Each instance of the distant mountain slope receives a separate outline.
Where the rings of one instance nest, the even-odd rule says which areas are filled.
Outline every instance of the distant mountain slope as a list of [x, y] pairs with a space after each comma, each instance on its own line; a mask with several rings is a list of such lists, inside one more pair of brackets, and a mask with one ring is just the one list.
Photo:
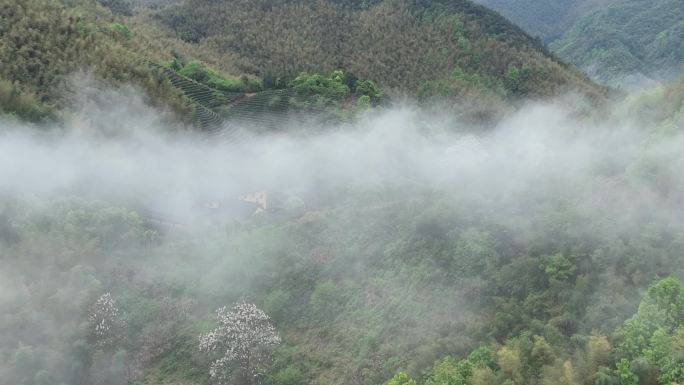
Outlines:
[[266, 78], [291, 77], [301, 72], [329, 72], [338, 68], [375, 81], [383, 88], [412, 94], [423, 98], [435, 96], [455, 98], [484, 90], [501, 97], [546, 96], [576, 88], [591, 93], [599, 92], [598, 88], [582, 75], [569, 69], [545, 52], [541, 44], [495, 12], [466, 0], [390, 0], [382, 1], [324, 0], [315, 1], [293, 0], [234, 0], [217, 2], [209, 0], [187, 0], [183, 5], [163, 9], [151, 18], [160, 22], [181, 39], [233, 59], [236, 67], [245, 72]]
[[589, 11], [603, 4], [607, 4], [609, 0], [474, 0], [476, 2], [491, 8], [499, 12], [521, 27], [533, 36], [540, 37], [544, 42], [549, 42], [559, 38], [582, 16]]
[[640, 0], [619, 0], [584, 17], [559, 40], [550, 45], [560, 57], [586, 71], [598, 80], [611, 84], [638, 85], [654, 81], [660, 82], [672, 80], [684, 71], [684, 3], [680, 0], [655, 0], [647, 2]]
[[680, 131], [684, 126], [684, 75], [676, 81], [643, 93], [634, 98], [629, 105], [629, 116], [638, 122], [648, 123], [649, 122], [655, 122], [659, 123], [658, 129], [667, 132]]
[[651, 1], [633, 0], [475, 0], [480, 3], [498, 11], [533, 35], [538, 36], [549, 45], [550, 49], [563, 60], [574, 65], [589, 74], [593, 79], [605, 84], [629, 88], [647, 86], [672, 80], [684, 71], [684, 3], [680, 0], [657, 0]]

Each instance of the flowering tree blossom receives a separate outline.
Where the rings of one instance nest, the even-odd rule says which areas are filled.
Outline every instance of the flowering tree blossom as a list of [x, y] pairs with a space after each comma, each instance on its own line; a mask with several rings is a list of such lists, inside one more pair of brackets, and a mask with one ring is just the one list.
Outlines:
[[249, 385], [259, 374], [259, 365], [269, 360], [271, 356], [271, 350], [281, 342], [280, 338], [272, 324], [268, 315], [253, 304], [237, 303], [230, 309], [223, 307], [217, 310], [218, 327], [209, 333], [200, 335], [199, 340], [199, 349], [203, 352], [216, 354], [218, 358], [211, 363], [210, 370], [210, 376], [221, 384], [225, 384], [229, 379], [230, 375], [234, 373], [240, 376], [241, 384]]
[[89, 320], [93, 328], [93, 333], [97, 344], [102, 346], [107, 345], [115, 339], [119, 328], [119, 310], [116, 305], [116, 302], [109, 292], [101, 296], [92, 307], [89, 316]]

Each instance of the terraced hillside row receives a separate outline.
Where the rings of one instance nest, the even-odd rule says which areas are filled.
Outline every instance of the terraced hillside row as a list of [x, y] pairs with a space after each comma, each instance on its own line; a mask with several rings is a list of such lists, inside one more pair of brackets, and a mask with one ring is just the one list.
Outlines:
[[146, 60], [149, 65], [158, 69], [165, 78], [167, 78], [172, 85], [181, 92], [192, 102], [193, 111], [193, 122], [200, 130], [212, 133], [216, 133], [224, 128], [224, 118], [214, 110], [230, 104], [245, 96], [243, 93], [224, 93], [214, 89], [182, 75], [172, 70], [152, 61]]
[[[160, 71], [161, 75], [165, 78], [190, 101], [193, 112], [192, 120], [196, 127], [202, 131], [225, 138], [234, 138], [237, 133], [237, 126], [254, 128], [260, 130], [273, 130], [286, 121], [293, 110], [299, 110], [317, 114], [325, 113], [326, 109], [315, 105], [315, 97], [298, 95], [293, 89], [268, 90], [257, 93], [232, 93], [220, 91], [186, 77], [177, 72], [149, 60], [145, 60], [148, 65]], [[297, 108], [293, 103], [294, 97], [301, 106]]]
[[[228, 119], [236, 121], [243, 125], [256, 126], [264, 130], [271, 130], [276, 128], [288, 119], [291, 114], [297, 109], [292, 103], [292, 98], [298, 97], [296, 92], [290, 89], [282, 89], [280, 90], [269, 90], [253, 94], [249, 94], [234, 103], [229, 105], [222, 111], [222, 115]], [[321, 107], [309, 107], [304, 110], [309, 113], [321, 114], [326, 110]]]
[[171, 70], [149, 60], [143, 59], [144, 62], [153, 68], [158, 69], [163, 77], [169, 80], [171, 84], [188, 98], [191, 102], [193, 110], [192, 122], [203, 131], [213, 132], [221, 129], [222, 125], [222, 118], [215, 112], [212, 109], [223, 103], [227, 102], [229, 99], [219, 92], [183, 76]]
[[254, 94], [248, 94], [228, 105], [222, 111], [222, 115], [228, 119], [234, 120], [243, 124], [254, 125], [261, 125], [265, 128], [269, 129], [273, 128], [286, 117], [290, 108], [289, 104], [290, 90], [270, 90]]

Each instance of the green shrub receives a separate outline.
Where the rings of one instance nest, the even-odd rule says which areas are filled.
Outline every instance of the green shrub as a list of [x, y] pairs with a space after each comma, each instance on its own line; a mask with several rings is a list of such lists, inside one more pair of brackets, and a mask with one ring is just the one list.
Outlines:
[[562, 281], [566, 280], [574, 275], [576, 271], [576, 266], [563, 255], [559, 253], [552, 255], [545, 258], [541, 266], [544, 271], [549, 277], [557, 280]]
[[365, 111], [371, 108], [372, 104], [371, 103], [371, 98], [366, 95], [362, 95], [357, 101], [357, 109], [361, 111]]
[[223, 92], [240, 92], [257, 91], [262, 88], [261, 83], [255, 79], [244, 76], [239, 80], [235, 79], [230, 79], [222, 77], [210, 68], [204, 63], [198, 60], [191, 60], [184, 65], [181, 58], [175, 57], [166, 64], [167, 67], [178, 72], [182, 75], [194, 80], [207, 86]]
[[517, 67], [511, 66], [506, 73], [504, 79], [504, 86], [509, 92], [513, 94], [517, 93], [520, 89], [521, 82], [520, 79], [520, 72]]
[[416, 385], [416, 381], [410, 378], [407, 374], [403, 372], [398, 372], [393, 378], [389, 380], [388, 385]]
[[128, 40], [131, 38], [131, 33], [128, 27], [122, 24], [117, 23], [113, 23], [110, 27], [110, 31], [114, 34], [115, 38], [119, 39]]
[[196, 60], [192, 60], [183, 66], [183, 68], [178, 72], [182, 75], [201, 83], [207, 82], [212, 78], [216, 76], [203, 62]]
[[273, 382], [274, 385], [298, 385], [303, 384], [302, 376], [299, 369], [291, 365], [281, 370], [274, 375]]
[[31, 92], [23, 91], [8, 81], [0, 80], [0, 111], [12, 116], [31, 122], [37, 123], [49, 121], [55, 117], [51, 110], [40, 102], [37, 96]]
[[272, 318], [277, 321], [282, 321], [286, 319], [287, 310], [290, 305], [291, 300], [291, 296], [289, 292], [278, 289], [268, 294], [264, 301], [263, 307], [266, 312], [271, 315]]
[[347, 300], [342, 290], [331, 280], [318, 283], [310, 298], [310, 306], [315, 318], [319, 320], [332, 320], [339, 314], [340, 314]]
[[344, 74], [340, 71], [336, 71], [328, 77], [318, 74], [312, 74], [302, 73], [293, 80], [290, 85], [299, 97], [297, 101], [306, 106], [310, 100], [314, 100], [316, 104], [323, 105], [328, 105], [333, 102], [342, 100], [349, 94], [350, 90], [348, 86], [344, 84]]
[[355, 83], [355, 93], [364, 96], [368, 96], [373, 104], [376, 104], [380, 102], [384, 96], [382, 92], [376, 85], [373, 81], [369, 80], [357, 80]]

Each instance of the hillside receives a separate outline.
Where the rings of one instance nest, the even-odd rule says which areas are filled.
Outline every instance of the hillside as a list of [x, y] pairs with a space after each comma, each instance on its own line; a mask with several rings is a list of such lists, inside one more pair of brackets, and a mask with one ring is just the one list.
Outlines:
[[[419, 2], [394, 0], [383, 2], [304, 2], [292, 1], [255, 3], [246, 1], [216, 3], [202, 0], [184, 2], [65, 0], [60, 2], [4, 0], [1, 25], [14, 27], [0, 30], [0, 61], [4, 64], [0, 73], [0, 106], [6, 113], [35, 122], [57, 121], [68, 115], [79, 77], [91, 73], [111, 87], [133, 84], [144, 92], [153, 106], [171, 106], [179, 121], [191, 122], [200, 129], [214, 131], [227, 120], [247, 114], [243, 120], [261, 124], [260, 114], [279, 103], [277, 114], [288, 114], [294, 110], [315, 110], [379, 104], [378, 92], [394, 97], [435, 102], [479, 119], [491, 119], [523, 97], [537, 98], [577, 90], [593, 98], [606, 92], [546, 54], [539, 43], [495, 13], [468, 2]], [[298, 75], [330, 77], [336, 70], [342, 70], [345, 91], [335, 91], [334, 82], [293, 91]], [[245, 97], [246, 93], [269, 91], [258, 98]], [[229, 110], [233, 99], [243, 103], [239, 108]], [[343, 113], [343, 120], [357, 113], [357, 108]], [[261, 28], [265, 20], [272, 28]], [[290, 89], [283, 100], [282, 89]], [[364, 95], [371, 100], [358, 100]]]
[[642, 1], [630, 0], [621, 0], [602, 7], [582, 18], [560, 39], [551, 44], [552, 50], [565, 60], [584, 70], [600, 81], [609, 84], [622, 84], [626, 86], [640, 86], [655, 82], [667, 82], [678, 77], [684, 70], [684, 3], [677, 0], [659, 0], [650, 2], [646, 7]]
[[[107, 8], [95, 1], [81, 0], [58, 2], [39, 0], [22, 1], [6, 0], [0, 6], [0, 109], [11, 117], [41, 124], [63, 122], [77, 106], [78, 93], [93, 76], [99, 87], [117, 89], [133, 86], [142, 93], [147, 104], [172, 113], [168, 118], [169, 127], [180, 128], [189, 123], [204, 131], [215, 132], [225, 127], [229, 121], [248, 120], [256, 126], [272, 126], [271, 122], [284, 119], [293, 110], [330, 114], [329, 109], [339, 108], [343, 103], [349, 105], [341, 118], [348, 118], [360, 111], [377, 105], [382, 100], [382, 93], [372, 82], [335, 73], [320, 75], [315, 74], [292, 78], [288, 82], [264, 86], [262, 80], [242, 74], [220, 74], [200, 61], [154, 50], [148, 43], [154, 37], [132, 33], [126, 23], [133, 14], [132, 5], [123, 1], [102, 2]], [[276, 120], [265, 117], [276, 114]]]
[[96, 76], [111, 87], [117, 87], [131, 82], [143, 89], [148, 96], [150, 105], [171, 106], [182, 113], [184, 109], [179, 95], [152, 69], [140, 62], [138, 57], [132, 52], [127, 29], [120, 24], [106, 20], [112, 16], [105, 10], [89, 4], [78, 9], [63, 6], [58, 3], [39, 0], [15, 1], [4, 0], [0, 5], [0, 110], [26, 120], [36, 122], [54, 121], [70, 107], [74, 90], [73, 84], [87, 72]]
[[[131, 83], [146, 93], [152, 106], [170, 105], [178, 118], [203, 130], [214, 131], [236, 117], [246, 117], [241, 121], [270, 125], [294, 111], [320, 111], [324, 106], [329, 118], [348, 120], [366, 105], [378, 105], [380, 95], [427, 102], [481, 120], [492, 120], [524, 98], [539, 98], [576, 90], [592, 98], [602, 98], [606, 91], [546, 53], [540, 43], [494, 12], [467, 1], [424, 1], [394, 0], [371, 2], [343, 1], [288, 1], [274, 2], [189, 0], [184, 2], [67, 0], [57, 2], [4, 0], [2, 25], [14, 27], [0, 30], [1, 79], [0, 105], [5, 112], [34, 122], [57, 121], [68, 115], [78, 78], [91, 73], [112, 88]], [[340, 69], [342, 88], [336, 91], [335, 81], [297, 88], [297, 77], [304, 74], [310, 81], [321, 82]], [[282, 117], [261, 120], [271, 110]], [[255, 92], [264, 92], [258, 99], [245, 96]], [[241, 108], [232, 108], [236, 99]], [[345, 109], [341, 114], [329, 109]]]
[[291, 77], [301, 72], [329, 72], [338, 68], [374, 81], [383, 89], [406, 93], [423, 98], [434, 96], [453, 98], [484, 90], [500, 97], [552, 95], [570, 89], [579, 89], [589, 93], [599, 91], [581, 75], [567, 68], [546, 53], [541, 45], [517, 27], [490, 10], [466, 1], [409, 1], [393, 0], [373, 2], [334, 1], [226, 1], [190, 0], [179, 6], [166, 8], [150, 17], [164, 25], [178, 38], [231, 59], [233, 65], [241, 71], [265, 78]]

